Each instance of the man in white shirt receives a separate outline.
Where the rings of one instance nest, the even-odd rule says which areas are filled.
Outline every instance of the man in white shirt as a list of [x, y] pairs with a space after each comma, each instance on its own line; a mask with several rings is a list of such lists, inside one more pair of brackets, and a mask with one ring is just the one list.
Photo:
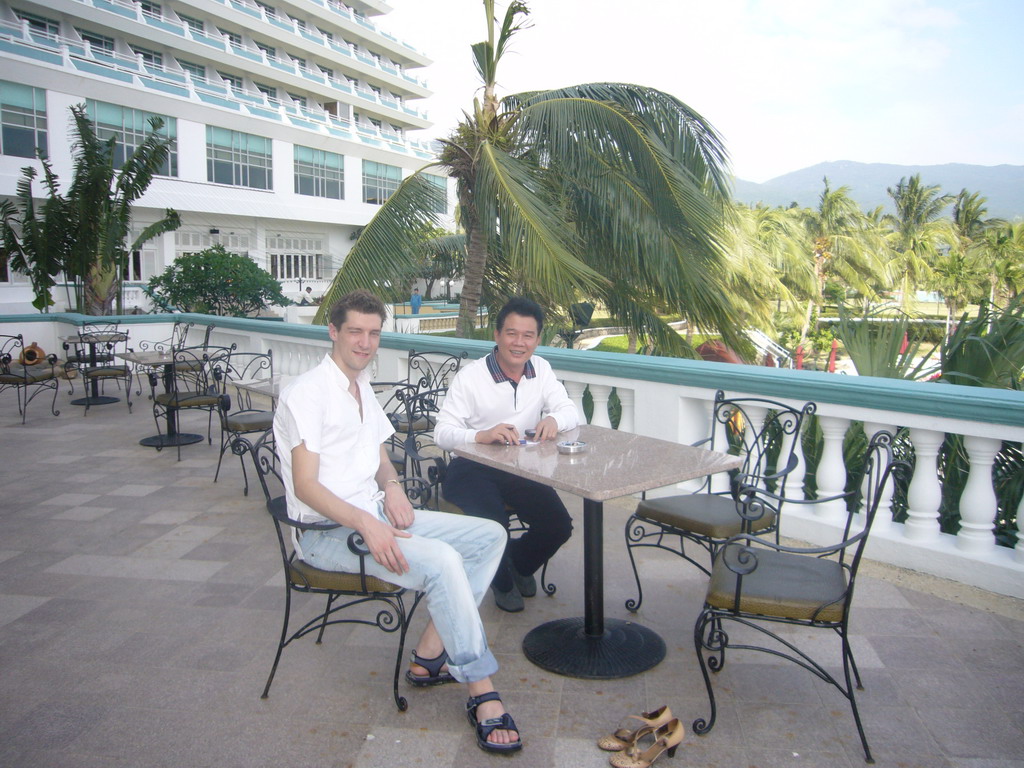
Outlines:
[[[488, 355], [462, 368], [454, 379], [438, 415], [434, 433], [435, 443], [447, 451], [470, 442], [518, 445], [521, 438], [539, 441], [556, 439], [558, 433], [578, 426], [577, 409], [545, 360], [532, 355], [539, 343], [544, 320], [543, 308], [530, 299], [518, 297], [509, 301], [496, 316], [495, 349]], [[569, 539], [572, 529], [571, 517], [553, 488], [459, 457], [449, 462], [443, 486], [444, 497], [467, 514], [497, 521], [507, 529], [511, 510], [529, 527], [526, 533], [506, 546], [505, 559], [491, 583], [497, 607], [510, 612], [524, 610], [523, 598], [537, 594], [534, 573]]]
[[373, 559], [366, 562], [366, 573], [413, 590], [424, 591], [431, 619], [419, 641], [406, 680], [421, 687], [455, 681], [467, 683], [470, 696], [466, 706], [481, 749], [499, 752], [517, 751], [522, 744], [512, 717], [505, 711], [490, 679], [499, 666], [489, 648], [477, 607], [502, 558], [506, 532], [492, 521], [413, 508], [382, 445], [394, 430], [373, 393], [367, 368], [377, 352], [386, 309], [377, 297], [363, 290], [347, 294], [332, 309], [328, 328], [333, 347], [320, 365], [299, 377], [282, 392], [275, 414], [274, 427], [290, 517], [303, 521], [333, 520], [342, 526], [334, 529], [305, 531], [299, 542], [299, 558], [323, 570], [358, 571], [359, 559], [346, 545], [351, 530], [359, 531]]

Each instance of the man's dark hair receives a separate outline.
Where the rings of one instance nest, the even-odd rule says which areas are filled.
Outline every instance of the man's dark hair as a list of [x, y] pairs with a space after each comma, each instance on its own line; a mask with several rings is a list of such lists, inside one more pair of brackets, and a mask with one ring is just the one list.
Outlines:
[[350, 309], [365, 314], [378, 314], [381, 318], [383, 325], [387, 318], [387, 311], [383, 302], [374, 294], [366, 290], [360, 289], [351, 292], [342, 297], [330, 310], [330, 323], [336, 328], [340, 329], [347, 317], [347, 313]]
[[512, 297], [502, 308], [499, 312], [496, 319], [496, 329], [500, 332], [503, 328], [505, 320], [509, 314], [514, 314], [526, 317], [533, 317], [537, 323], [538, 334], [542, 330], [544, 323], [544, 312], [540, 305], [534, 301], [525, 297]]

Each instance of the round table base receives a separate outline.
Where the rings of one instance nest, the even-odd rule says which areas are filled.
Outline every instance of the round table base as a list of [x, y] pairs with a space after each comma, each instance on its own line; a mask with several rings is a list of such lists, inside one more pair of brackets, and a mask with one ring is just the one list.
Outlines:
[[91, 396], [74, 400], [72, 400], [70, 404], [83, 406], [87, 405], [91, 406], [115, 403], [119, 401], [119, 397], [101, 395], [99, 396]]
[[200, 442], [205, 439], [202, 435], [191, 433], [177, 433], [173, 435], [160, 434], [145, 438], [139, 441], [140, 445], [160, 448], [174, 446], [190, 445]]
[[554, 620], [541, 625], [528, 632], [523, 641], [523, 651], [528, 659], [543, 669], [568, 676], [587, 679], [614, 679], [639, 674], [657, 665], [666, 656], [666, 646], [660, 636], [651, 630], [633, 622], [617, 619], [605, 619], [604, 635], [592, 637], [585, 634], [583, 617]]

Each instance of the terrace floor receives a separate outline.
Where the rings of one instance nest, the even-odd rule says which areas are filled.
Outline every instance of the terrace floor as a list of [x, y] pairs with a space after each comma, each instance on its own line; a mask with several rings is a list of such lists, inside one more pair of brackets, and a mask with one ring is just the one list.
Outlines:
[[[31, 404], [27, 424], [22, 427], [11, 391], [0, 395], [0, 765], [123, 768], [158, 766], [478, 766], [501, 761], [478, 750], [462, 711], [464, 694], [458, 685], [422, 690], [402, 685], [410, 710], [398, 714], [391, 699], [389, 671], [396, 639], [365, 628], [332, 627], [319, 647], [309, 637], [286, 649], [269, 700], [259, 698], [273, 655], [283, 607], [282, 576], [276, 542], [258, 489], [243, 497], [238, 461], [229, 455], [218, 484], [212, 482], [218, 447], [200, 444], [159, 453], [136, 442], [156, 431], [148, 401], [138, 397], [133, 415], [121, 403], [93, 408], [86, 418], [64, 390], [58, 399], [61, 416], [51, 416], [40, 398]], [[878, 766], [1024, 767], [1024, 603], [944, 581], [869, 563], [855, 599], [853, 643], [867, 687], [858, 698]], [[542, 620], [582, 613], [580, 538], [578, 534], [551, 564], [557, 595], [529, 600], [524, 614], [503, 614], [487, 599], [481, 608], [490, 641], [502, 666], [496, 681], [522, 730], [527, 747], [512, 759], [517, 766], [603, 766], [608, 758], [593, 744], [625, 715], [667, 703], [686, 725], [708, 712], [691, 637], [706, 583], [700, 572], [671, 557], [644, 556], [645, 603], [637, 619], [660, 632], [669, 646], [666, 661], [643, 675], [613, 682], [567, 679], [542, 671], [524, 659], [519, 647], [524, 633]], [[717, 681], [719, 724], [704, 738], [689, 734], [670, 766], [857, 766], [865, 764], [849, 708], [840, 694], [796, 666], [751, 653], [733, 652]], [[622, 603], [632, 592], [620, 531], [632, 504], [625, 501], [606, 505], [606, 615], [628, 617]], [[203, 431], [200, 416], [184, 416], [187, 431]], [[427, 612], [420, 611], [410, 636], [412, 645]], [[566, 505], [579, 516], [582, 503], [570, 497]]]

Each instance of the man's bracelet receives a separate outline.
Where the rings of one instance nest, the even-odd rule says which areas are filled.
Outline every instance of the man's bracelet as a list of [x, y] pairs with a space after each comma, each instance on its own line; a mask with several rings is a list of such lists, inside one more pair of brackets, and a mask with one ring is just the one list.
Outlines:
[[400, 486], [403, 485], [401, 481], [397, 479], [389, 479], [385, 484], [385, 486], [384, 490], [386, 490], [388, 485], [393, 484]]

